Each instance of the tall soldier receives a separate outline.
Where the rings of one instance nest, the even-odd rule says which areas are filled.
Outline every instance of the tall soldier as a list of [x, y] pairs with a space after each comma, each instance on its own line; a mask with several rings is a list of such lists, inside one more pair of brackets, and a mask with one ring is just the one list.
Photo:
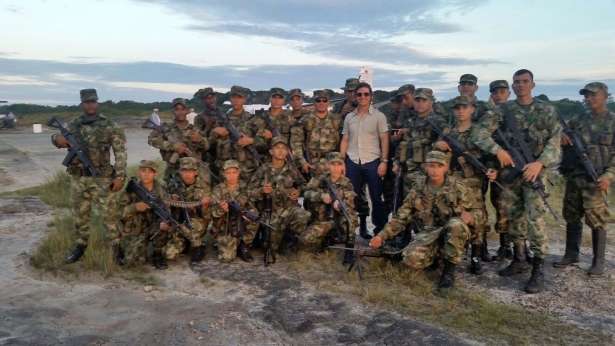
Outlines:
[[270, 89], [270, 109], [261, 114], [265, 122], [264, 127], [258, 135], [264, 137], [269, 143], [274, 136], [274, 132], [279, 132], [279, 134], [287, 143], [290, 139], [290, 131], [292, 123], [292, 119], [290, 113], [285, 111], [283, 107], [285, 104], [285, 90], [275, 87]]
[[273, 251], [279, 250], [286, 231], [288, 235], [287, 239], [295, 239], [305, 231], [311, 215], [309, 211], [301, 208], [298, 201], [302, 188], [302, 177], [300, 172], [293, 167], [286, 160], [289, 150], [286, 140], [282, 137], [274, 137], [271, 142], [271, 161], [262, 165], [251, 178], [249, 186], [252, 190], [251, 197], [253, 201], [259, 201], [259, 214], [266, 218], [264, 221], [272, 226], [274, 230], [270, 237]]
[[[529, 270], [525, 260], [525, 239], [529, 240], [534, 256], [532, 264], [532, 274], [525, 288], [527, 293], [536, 293], [544, 290], [544, 259], [546, 255], [547, 243], [544, 217], [545, 205], [542, 197], [546, 194], [540, 184], [543, 171], [557, 166], [560, 160], [560, 147], [561, 127], [558, 121], [556, 109], [550, 104], [532, 97], [532, 91], [535, 86], [532, 71], [524, 69], [515, 72], [513, 76], [513, 89], [517, 98], [501, 106], [501, 113], [497, 112], [483, 118], [473, 135], [475, 144], [485, 152], [496, 155], [501, 167], [500, 178], [511, 183], [510, 193], [503, 194], [503, 204], [508, 206], [510, 220], [509, 233], [514, 244], [514, 257], [509, 266], [497, 273], [503, 276], [509, 276]], [[508, 143], [514, 143], [514, 149], [520, 152], [527, 163], [524, 167], [515, 167], [511, 153], [493, 139], [494, 132], [501, 134]], [[505, 144], [501, 137], [500, 143]]]
[[[159, 129], [154, 129], [150, 134], [148, 138], [148, 143], [152, 146], [159, 149], [163, 160], [167, 163], [164, 178], [167, 183], [173, 177], [177, 175], [179, 167], [179, 158], [189, 156], [201, 159], [204, 152], [208, 149], [209, 145], [208, 139], [202, 135], [200, 131], [193, 125], [189, 124], [186, 117], [188, 112], [187, 101], [182, 98], [175, 98], [172, 102], [174, 121], [170, 124], [162, 124]], [[203, 177], [208, 183], [209, 177]]]
[[[197, 91], [195, 97], [199, 98], [202, 102], [204, 107], [203, 111], [195, 118], [194, 126], [199, 130], [204, 137], [209, 138], [211, 134], [211, 130], [217, 126], [218, 122], [219, 116], [224, 114], [217, 104], [217, 94], [210, 86]], [[215, 151], [213, 146], [210, 147], [204, 154], [202, 158], [204, 162], [207, 162], [210, 168], [213, 169], [215, 161]], [[213, 172], [218, 175], [217, 171]]]
[[323, 90], [316, 90], [314, 93], [314, 112], [306, 116], [295, 126], [291, 130], [291, 148], [296, 160], [300, 161], [303, 167], [304, 173], [312, 172], [316, 175], [320, 175], [326, 168], [326, 164], [325, 160], [327, 153], [337, 150], [340, 140], [339, 134], [342, 126], [342, 118], [337, 114], [329, 112], [329, 94]]
[[[73, 263], [79, 260], [85, 252], [89, 240], [91, 214], [95, 202], [103, 219], [103, 223], [111, 240], [114, 251], [119, 251], [119, 233], [113, 210], [113, 195], [108, 192], [118, 192], [123, 186], [126, 174], [127, 155], [126, 146], [126, 138], [123, 130], [112, 121], [98, 112], [98, 97], [95, 89], [84, 89], [80, 91], [81, 106], [83, 114], [68, 124], [68, 131], [75, 136], [77, 140], [86, 152], [97, 173], [93, 177], [78, 159], [74, 159], [66, 169], [71, 178], [71, 189], [72, 209], [76, 231], [76, 242], [64, 261], [68, 263]], [[55, 134], [51, 136], [52, 143], [59, 148], [68, 148], [70, 144], [66, 138], [60, 134]], [[110, 155], [112, 149], [116, 163], [111, 166]]]
[[333, 113], [340, 114], [343, 121], [348, 113], [352, 112], [357, 106], [355, 94], [356, 89], [360, 82], [358, 78], [348, 78], [345, 83], [345, 86], [341, 88], [344, 92], [345, 100], [341, 102], [337, 103], [333, 109]]
[[587, 274], [592, 275], [603, 275], [605, 268], [606, 229], [608, 223], [613, 222], [606, 203], [606, 196], [610, 185], [615, 178], [615, 113], [607, 109], [608, 86], [600, 82], [588, 83], [579, 93], [584, 96], [588, 111], [575, 117], [568, 122], [568, 126], [581, 141], [584, 146], [586, 158], [590, 162], [595, 173], [590, 174], [587, 167], [582, 164], [583, 157], [579, 157], [573, 147], [572, 139], [562, 134], [563, 156], [561, 170], [566, 178], [566, 185], [564, 201], [563, 214], [566, 221], [566, 245], [564, 257], [558, 262], [554, 263], [554, 267], [563, 267], [577, 263], [579, 259], [579, 249], [582, 238], [582, 227], [581, 219], [585, 217], [585, 223], [592, 229], [593, 258], [592, 265]]

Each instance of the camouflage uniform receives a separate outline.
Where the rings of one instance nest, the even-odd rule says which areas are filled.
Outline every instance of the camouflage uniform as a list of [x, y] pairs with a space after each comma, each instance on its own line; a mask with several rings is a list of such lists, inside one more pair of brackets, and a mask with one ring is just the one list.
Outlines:
[[[398, 110], [396, 110], [391, 106], [381, 110], [387, 118], [388, 127], [391, 131], [401, 129], [408, 129], [408, 121], [410, 113], [405, 110], [403, 105], [400, 105]], [[392, 170], [393, 165], [389, 164], [387, 167], [387, 172], [383, 180], [383, 197], [388, 210], [393, 211], [395, 192], [395, 175]], [[393, 140], [392, 134], [391, 132], [389, 152], [389, 159], [393, 160], [398, 149], [401, 140]], [[401, 102], [401, 96], [396, 93], [391, 97], [391, 102]], [[401, 195], [397, 200], [401, 203]], [[403, 193], [403, 190], [398, 192]]]
[[[520, 105], [515, 101], [509, 101], [501, 107], [502, 114], [498, 112], [493, 112], [484, 117], [472, 133], [472, 141], [485, 152], [495, 155], [501, 147], [492, 137], [493, 132], [498, 128], [502, 128], [505, 135], [512, 136], [506, 133], [503, 122], [505, 114], [515, 118], [521, 133], [526, 137], [522, 139], [527, 143], [535, 158], [543, 164], [545, 170], [553, 168], [560, 162], [560, 141], [561, 127], [558, 121], [555, 108], [550, 104], [535, 98], [533, 103], [527, 106]], [[502, 193], [501, 202], [509, 211], [510, 222], [509, 231], [512, 240], [517, 243], [522, 242], [529, 238], [531, 249], [536, 257], [545, 258], [547, 243], [544, 219], [545, 207], [538, 193], [534, 190], [520, 176], [511, 181], [509, 191]], [[508, 168], [504, 168], [499, 176], [505, 175]]]
[[[94, 116], [83, 114], [70, 122], [67, 126], [68, 131], [74, 134], [87, 153], [90, 160], [100, 175], [96, 177], [88, 176], [82, 164], [75, 158], [67, 169], [67, 173], [71, 176], [71, 192], [72, 210], [76, 231], [78, 245], [87, 246], [89, 235], [89, 227], [92, 209], [96, 209], [102, 218], [109, 237], [114, 242], [119, 240], [118, 226], [115, 218], [116, 200], [116, 194], [110, 192], [110, 186], [113, 178], [118, 177], [125, 178], [127, 161], [126, 138], [123, 130], [101, 113]], [[85, 89], [81, 91], [81, 102], [98, 99], [94, 89]], [[111, 166], [110, 155], [111, 148], [114, 152], [115, 165]], [[53, 144], [57, 146], [56, 141], [56, 133], [51, 138]]]
[[[489, 102], [481, 101], [475, 96], [474, 96], [472, 101], [475, 106], [475, 111], [472, 117], [472, 121], [476, 122], [480, 121], [485, 114], [489, 111], [493, 109]], [[441, 103], [441, 107], [435, 108], [437, 113], [441, 113], [449, 123], [453, 123], [455, 118], [452, 108], [454, 106], [455, 98]], [[478, 80], [477, 77], [471, 74], [464, 74], [459, 78], [459, 83], [467, 82], [474, 83], [476, 86]]]
[[[222, 109], [218, 107], [212, 107], [205, 105], [204, 110], [195, 117], [194, 127], [197, 128], [204, 137], [209, 138], [211, 134], [211, 130], [219, 125], [219, 117], [225, 115]], [[215, 156], [214, 148], [210, 146], [208, 150], [203, 153], [202, 159], [213, 169], [215, 161]], [[207, 95], [215, 94], [212, 88], [209, 87], [199, 90], [195, 96], [201, 97], [201, 98]], [[215, 171], [214, 174], [219, 175], [219, 172]]]
[[[309, 211], [302, 209], [297, 200], [291, 200], [289, 197], [290, 190], [294, 188], [301, 190], [301, 178], [296, 170], [291, 169], [287, 163], [281, 168], [277, 168], [273, 167], [272, 163], [266, 163], [258, 169], [252, 178], [249, 185], [252, 189], [251, 196], [252, 200], [260, 202], [260, 214], [269, 219], [263, 220], [268, 223], [276, 230], [271, 233], [272, 248], [277, 252], [282, 242], [284, 232], [290, 232], [296, 236], [300, 236], [305, 231], [311, 215]], [[264, 204], [264, 200], [266, 196], [263, 192], [263, 186], [268, 183], [274, 188], [271, 194], [271, 215], [267, 216]], [[274, 145], [282, 141], [276, 138], [271, 144]]]
[[[341, 176], [337, 181], [332, 182], [329, 173], [324, 173], [319, 176], [311, 179], [306, 186], [304, 197], [309, 203], [312, 215], [312, 220], [306, 231], [300, 237], [300, 241], [302, 245], [314, 249], [320, 247], [330, 233], [338, 227], [338, 238], [349, 243], [354, 243], [356, 233], [355, 231], [358, 225], [357, 220], [357, 215], [354, 204], [356, 196], [350, 179], [345, 176]], [[351, 218], [350, 225], [341, 212], [336, 212], [332, 205], [328, 205], [323, 202], [322, 196], [329, 193], [324, 182], [325, 179], [330, 181], [349, 210]], [[336, 160], [343, 163], [343, 159], [340, 154], [335, 152], [329, 155], [328, 163]]]
[[[339, 114], [342, 119], [342, 123], [346, 116], [346, 115], [355, 110], [356, 106], [356, 102], [350, 102], [346, 100], [335, 104], [333, 108], [333, 113]], [[360, 82], [358, 78], [350, 78], [346, 80], [345, 86], [341, 88], [345, 91], [354, 91], [357, 87]]]

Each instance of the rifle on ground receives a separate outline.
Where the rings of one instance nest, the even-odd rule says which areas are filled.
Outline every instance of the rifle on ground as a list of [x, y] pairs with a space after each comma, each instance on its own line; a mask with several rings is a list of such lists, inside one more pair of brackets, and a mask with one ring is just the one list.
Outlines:
[[[535, 161], [533, 156], [523, 138], [516, 121], [510, 113], [505, 116], [505, 122], [506, 128], [510, 130], [519, 149], [511, 144], [507, 139], [505, 134], [498, 128], [495, 133], [496, 135], [503, 145], [505, 150], [509, 153], [514, 163], [514, 167], [511, 167], [515, 173], [516, 176], [523, 174], [523, 169], [526, 165]], [[543, 201], [545, 206], [557, 221], [559, 218], [550, 205], [547, 200], [547, 195], [545, 191], [545, 186], [539, 175], [533, 182], [528, 182], [533, 190], [537, 193]]]
[[386, 249], [384, 246], [378, 249], [373, 249], [368, 246], [362, 246], [356, 245], [355, 247], [337, 246], [330, 246], [327, 248], [336, 250], [351, 251], [355, 253], [355, 262], [350, 265], [347, 272], [351, 272], [354, 267], [358, 274], [360, 280], [363, 280], [363, 268], [364, 266], [363, 261], [365, 257], [392, 257], [401, 254], [403, 251], [403, 249], [394, 249], [386, 247]]
[[[467, 149], [461, 142], [449, 135], [445, 133], [438, 125], [434, 123], [431, 119], [427, 118], [426, 121], [438, 135], [441, 138], [448, 144], [452, 151], [454, 155], [458, 156], [463, 156], [466, 161], [476, 169], [486, 176], [489, 169], [476, 157], [467, 151]], [[494, 180], [493, 183], [497, 185], [500, 189], [506, 190], [506, 188], [498, 182]]]
[[[590, 158], [587, 152], [587, 149], [581, 136], [574, 130], [568, 126], [564, 120], [561, 115], [558, 115], [559, 122], [565, 135], [569, 138], [572, 145], [572, 148], [577, 157], [581, 162], [584, 168], [585, 172], [587, 176], [593, 183], [598, 184], [599, 175], [597, 170]], [[606, 205], [608, 206], [606, 195], [603, 192], [603, 199]]]
[[62, 162], [63, 165], [67, 167], [77, 158], [82, 164], [88, 176], [97, 177], [99, 173], [90, 159], [87, 153], [87, 149], [80, 143], [76, 136], [63, 126], [61, 122], [56, 117], [52, 117], [48, 122], [48, 126], [58, 129], [63, 137], [68, 141], [69, 145], [67, 154]]
[[[220, 112], [216, 112], [216, 116], [229, 133], [229, 137], [232, 143], [234, 144], [243, 136], [239, 130], [230, 122], [228, 116], [224, 115]], [[249, 145], [242, 148], [248, 150], [252, 157], [255, 162], [256, 166], [260, 166], [261, 156], [254, 147], [253, 145]]]

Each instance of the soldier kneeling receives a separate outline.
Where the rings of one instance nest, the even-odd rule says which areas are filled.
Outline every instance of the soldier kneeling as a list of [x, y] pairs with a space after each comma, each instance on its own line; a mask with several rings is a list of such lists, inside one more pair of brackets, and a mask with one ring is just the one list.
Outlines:
[[464, 185], [459, 180], [452, 176], [447, 176], [449, 161], [448, 154], [438, 151], [431, 151], [426, 156], [424, 168], [428, 178], [416, 180], [398, 212], [378, 235], [374, 236], [370, 242], [372, 248], [380, 248], [384, 241], [392, 238], [404, 230], [411, 222], [421, 226], [415, 240], [408, 245], [402, 252], [402, 262], [413, 269], [420, 270], [427, 268], [441, 258], [444, 262], [444, 266], [438, 286], [438, 290], [444, 290], [454, 287], [454, 274], [456, 266], [461, 262], [466, 245], [470, 239], [470, 231], [468, 226], [474, 223], [473, 215], [466, 211], [468, 203], [465, 199], [466, 193]]

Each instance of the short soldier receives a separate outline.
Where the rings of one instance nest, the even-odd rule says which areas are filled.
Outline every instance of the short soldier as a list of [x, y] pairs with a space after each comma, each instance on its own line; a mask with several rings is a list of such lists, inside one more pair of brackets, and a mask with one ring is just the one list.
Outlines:
[[[136, 193], [132, 192], [123, 191], [120, 196], [119, 208], [122, 227], [120, 246], [121, 244], [122, 255], [115, 259], [122, 264], [133, 265], [145, 263], [148, 258], [148, 246], [151, 238], [154, 243], [162, 239], [156, 236], [161, 232], [161, 227], [166, 229], [170, 226], [166, 224], [161, 224], [160, 220], [151, 209], [150, 206], [139, 198]], [[156, 180], [158, 167], [155, 162], [148, 160], [142, 160], [139, 165], [138, 174], [138, 183], [150, 193], [158, 198], [162, 200], [166, 200], [166, 193], [164, 187]], [[162, 258], [162, 254], [160, 250], [164, 244], [153, 244], [153, 248], [158, 250], [151, 254], [153, 265], [158, 269], [166, 269], [166, 261]]]
[[304, 95], [300, 89], [296, 88], [289, 91], [289, 103], [291, 107], [291, 112], [290, 110], [291, 118], [291, 127], [298, 123], [306, 116], [312, 112], [303, 106], [304, 100]]
[[[159, 129], [154, 129], [148, 137], [148, 143], [152, 146], [159, 149], [163, 160], [166, 162], [166, 169], [164, 179], [167, 182], [176, 175], [179, 167], [179, 158], [189, 156], [201, 159], [204, 153], [209, 147], [208, 139], [193, 125], [189, 124], [186, 117], [188, 112], [187, 101], [181, 98], [177, 98], [172, 101], [172, 105], [174, 116], [174, 121], [170, 124], [162, 124]], [[206, 181], [209, 182], [209, 176]]]
[[593, 259], [592, 265], [588, 272], [591, 275], [603, 275], [605, 268], [605, 253], [607, 224], [613, 222], [606, 203], [606, 196], [610, 185], [615, 179], [615, 113], [607, 109], [608, 88], [604, 83], [594, 82], [586, 85], [579, 93], [584, 96], [588, 111], [584, 114], [578, 115], [569, 121], [568, 127], [576, 133], [586, 147], [588, 158], [593, 165], [598, 179], [594, 182], [584, 167], [579, 156], [575, 152], [570, 138], [564, 135], [562, 139], [563, 155], [561, 170], [566, 178], [566, 185], [563, 212], [567, 227], [565, 255], [559, 262], [554, 263], [554, 267], [563, 267], [579, 262], [579, 250], [582, 238], [582, 227], [581, 219], [585, 217], [585, 223], [592, 229]]
[[[357, 225], [357, 216], [354, 205], [356, 195], [351, 182], [344, 174], [344, 159], [339, 152], [332, 152], [327, 155], [327, 171], [316, 177], [312, 178], [306, 187], [304, 197], [309, 203], [312, 214], [312, 220], [306, 231], [299, 237], [302, 245], [312, 249], [320, 249], [328, 238], [350, 244], [354, 244]], [[339, 203], [334, 201], [327, 187], [326, 182], [330, 182], [340, 198], [346, 206], [350, 215], [350, 220], [345, 219]], [[353, 261], [353, 253], [346, 250], [344, 262], [349, 263]]]
[[470, 241], [471, 233], [468, 226], [474, 225], [473, 214], [467, 211], [471, 206], [467, 200], [468, 192], [463, 183], [453, 176], [447, 176], [449, 156], [446, 152], [432, 151], [426, 155], [424, 166], [427, 178], [420, 179], [414, 184], [399, 211], [378, 235], [374, 236], [370, 242], [371, 247], [378, 248], [387, 240], [404, 231], [408, 226], [413, 225], [417, 233], [417, 238], [402, 251], [403, 263], [413, 269], [418, 270], [426, 269], [440, 259], [444, 261], [444, 266], [438, 286], [440, 290], [454, 287], [454, 275], [456, 266], [462, 261], [466, 245]]
[[355, 92], [360, 82], [358, 78], [350, 78], [345, 81], [345, 86], [341, 88], [344, 92], [345, 99], [341, 102], [337, 103], [336, 104], [333, 109], [333, 113], [339, 114], [343, 120], [347, 114], [351, 112], [355, 109], [357, 105], [355, 97]]
[[295, 126], [291, 129], [291, 148], [296, 160], [299, 160], [302, 164], [304, 173], [310, 172], [316, 175], [322, 174], [326, 166], [325, 157], [328, 153], [337, 150], [340, 140], [339, 134], [342, 126], [342, 118], [337, 114], [329, 112], [329, 93], [323, 90], [315, 90], [314, 95], [315, 109], [313, 113], [306, 116]]
[[211, 190], [209, 185], [198, 179], [199, 170], [199, 163], [198, 159], [191, 157], [180, 158], [180, 165], [179, 176], [169, 181], [167, 188], [167, 192], [171, 200], [172, 211], [176, 219], [187, 227], [181, 227], [180, 232], [176, 232], [172, 240], [165, 248], [165, 254], [168, 259], [172, 259], [184, 251], [186, 245], [183, 239], [188, 240], [190, 252], [191, 263], [194, 264], [201, 262], [205, 255], [204, 237], [210, 222], [210, 212], [209, 208], [211, 201]]
[[249, 251], [250, 246], [258, 228], [258, 224], [248, 222], [241, 212], [232, 208], [231, 205], [235, 204], [244, 211], [253, 213], [257, 213], [256, 209], [253, 205], [250, 198], [250, 193], [246, 184], [240, 182], [240, 163], [234, 160], [229, 160], [224, 163], [223, 168], [224, 181], [215, 187], [212, 194], [212, 207], [211, 211], [212, 219], [212, 233], [217, 245], [219, 259], [226, 262], [230, 262], [238, 256], [244, 261], [249, 262], [253, 260], [253, 258]]
[[285, 104], [285, 90], [275, 87], [270, 89], [270, 109], [259, 114], [265, 122], [264, 127], [257, 135], [264, 137], [269, 143], [274, 136], [281, 136], [287, 143], [290, 139], [290, 131], [293, 121], [289, 112], [287, 112], [282, 108]]
[[274, 229], [271, 235], [271, 244], [274, 251], [279, 250], [286, 232], [288, 234], [287, 239], [295, 239], [303, 233], [310, 219], [310, 212], [301, 208], [298, 201], [301, 191], [303, 178], [298, 170], [285, 161], [289, 150], [287, 142], [281, 137], [274, 137], [271, 142], [272, 146], [270, 150], [271, 162], [261, 166], [252, 177], [249, 185], [252, 190], [252, 200], [258, 202], [259, 210], [264, 222], [270, 224]]
[[[123, 130], [112, 121], [98, 112], [98, 97], [95, 89], [84, 89], [80, 91], [81, 105], [84, 114], [73, 120], [68, 125], [68, 131], [75, 136], [84, 149], [97, 172], [98, 176], [91, 176], [84, 164], [77, 159], [73, 160], [66, 170], [71, 177], [71, 189], [72, 209], [76, 231], [76, 243], [71, 251], [65, 259], [67, 263], [74, 263], [82, 257], [88, 244], [90, 229], [91, 214], [94, 202], [98, 205], [97, 209], [102, 217], [104, 225], [115, 249], [118, 249], [119, 239], [119, 234], [114, 212], [114, 195], [108, 192], [118, 192], [123, 186], [126, 173], [127, 156], [126, 145], [126, 138]], [[54, 134], [51, 138], [52, 143], [59, 148], [69, 148], [69, 142], [60, 134]], [[111, 166], [110, 155], [112, 149], [116, 163]]]
[[505, 80], [496, 80], [489, 83], [490, 93], [490, 97], [489, 101], [491, 108], [498, 106], [507, 102], [510, 96], [510, 90], [508, 82]]

